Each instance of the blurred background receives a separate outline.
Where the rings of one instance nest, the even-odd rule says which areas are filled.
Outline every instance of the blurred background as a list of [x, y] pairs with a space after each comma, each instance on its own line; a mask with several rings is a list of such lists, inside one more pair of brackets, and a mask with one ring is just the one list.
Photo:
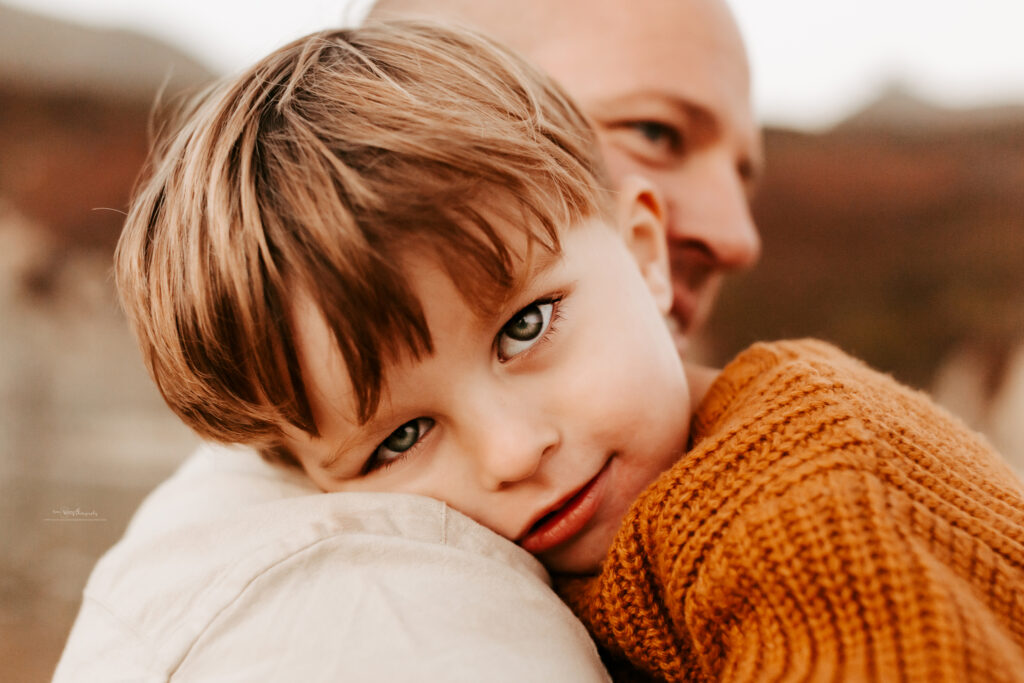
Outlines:
[[[759, 267], [730, 281], [700, 349], [719, 364], [753, 340], [810, 335], [831, 340], [913, 386], [926, 390], [987, 435], [1020, 470], [1024, 462], [1024, 42], [1024, 3], [1014, 0], [817, 3], [810, 0], [733, 0], [754, 63], [756, 103], [765, 122], [768, 171], [755, 208], [766, 248]], [[194, 447], [195, 439], [164, 407], [146, 375], [113, 295], [109, 264], [131, 187], [147, 151], [147, 126], [156, 93], [191, 89], [244, 66], [293, 36], [360, 18], [364, 4], [322, 0], [144, 3], [131, 0], [0, 0], [0, 603], [0, 655], [4, 681], [48, 680], [76, 612], [81, 590], [96, 558], [120, 536], [133, 509]]]

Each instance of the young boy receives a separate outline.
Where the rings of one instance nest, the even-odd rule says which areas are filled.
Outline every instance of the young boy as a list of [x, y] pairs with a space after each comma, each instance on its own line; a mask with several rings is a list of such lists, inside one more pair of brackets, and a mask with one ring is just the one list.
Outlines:
[[660, 201], [640, 178], [610, 192], [587, 123], [559, 88], [509, 53], [474, 34], [427, 25], [400, 23], [314, 35], [283, 48], [205, 98], [162, 150], [133, 204], [117, 254], [117, 283], [154, 379], [173, 410], [206, 439], [255, 446], [265, 457], [300, 468], [322, 491], [411, 493], [438, 499], [529, 551], [564, 580], [560, 588], [616, 667], [669, 680], [762, 677], [960, 679], [980, 676], [1017, 681], [1024, 673], [1024, 492], [986, 445], [920, 397], [819, 342], [760, 345], [736, 358], [704, 396], [693, 396], [663, 318], [671, 301]]

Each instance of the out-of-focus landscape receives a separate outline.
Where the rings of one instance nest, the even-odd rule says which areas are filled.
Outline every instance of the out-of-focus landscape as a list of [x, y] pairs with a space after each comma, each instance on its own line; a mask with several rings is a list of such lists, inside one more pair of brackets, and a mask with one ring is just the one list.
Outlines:
[[[5, 681], [48, 680], [79, 605], [81, 589], [96, 558], [119, 537], [139, 500], [189, 454], [196, 439], [175, 421], [151, 386], [116, 302], [108, 270], [130, 190], [145, 157], [152, 101], [162, 87], [169, 95], [206, 83], [213, 75], [186, 56], [143, 36], [76, 26], [0, 6], [0, 582], [0, 657]], [[729, 283], [702, 347], [710, 360], [721, 363], [753, 340], [812, 335], [829, 339], [900, 379], [928, 391], [989, 437], [1020, 471], [1024, 459], [1024, 107], [948, 111], [917, 100], [896, 84], [877, 101], [831, 130], [813, 134], [771, 129], [766, 132], [768, 172], [754, 209], [766, 244], [761, 266]]]
[[895, 85], [865, 109], [819, 135], [768, 129], [765, 138], [768, 169], [753, 208], [765, 243], [762, 261], [753, 271], [732, 278], [712, 319], [707, 349], [718, 364], [754, 340], [811, 335], [827, 339], [913, 386], [927, 391], [986, 435], [1018, 466], [1024, 464], [1024, 106], [968, 110], [945, 110], [916, 99]]

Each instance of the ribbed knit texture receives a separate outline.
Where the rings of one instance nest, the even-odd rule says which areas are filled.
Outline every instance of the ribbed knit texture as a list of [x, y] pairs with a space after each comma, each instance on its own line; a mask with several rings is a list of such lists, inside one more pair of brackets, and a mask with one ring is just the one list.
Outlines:
[[598, 577], [558, 581], [558, 589], [604, 650], [617, 679], [764, 681], [1024, 681], [1024, 485], [982, 439], [927, 399], [820, 341], [757, 344], [734, 360], [714, 383], [694, 418], [693, 449], [643, 493], [631, 508]]

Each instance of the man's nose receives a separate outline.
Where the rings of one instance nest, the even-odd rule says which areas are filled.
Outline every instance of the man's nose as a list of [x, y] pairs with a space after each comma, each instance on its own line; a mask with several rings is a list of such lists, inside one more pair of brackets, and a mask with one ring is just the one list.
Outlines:
[[553, 454], [561, 443], [561, 437], [553, 418], [544, 412], [538, 403], [512, 395], [505, 395], [502, 399], [478, 403], [474, 412], [473, 423], [466, 428], [469, 434], [465, 444], [481, 484], [486, 490], [498, 490], [530, 478], [537, 473], [543, 460]]
[[[721, 155], [706, 158], [700, 173], [690, 173], [686, 179], [680, 179], [680, 183], [686, 182], [685, 195], [670, 207], [668, 231], [671, 251], [676, 254], [680, 248], [701, 252], [710, 262], [712, 269], [735, 270], [751, 267], [758, 259], [761, 251], [761, 240], [751, 213], [746, 184], [732, 158]], [[701, 180], [693, 183], [698, 176]]]

